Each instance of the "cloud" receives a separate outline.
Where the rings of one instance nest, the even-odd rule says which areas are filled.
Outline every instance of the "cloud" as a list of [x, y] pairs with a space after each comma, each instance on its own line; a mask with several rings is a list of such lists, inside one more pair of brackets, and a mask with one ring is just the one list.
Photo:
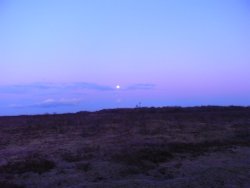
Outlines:
[[66, 85], [67, 88], [80, 89], [87, 89], [92, 90], [107, 91], [114, 90], [114, 88], [109, 86], [96, 84], [97, 83], [95, 83], [79, 82], [77, 83], [73, 83]]
[[145, 84], [140, 83], [132, 85], [128, 87], [127, 86], [127, 90], [149, 90], [154, 89], [156, 85], [154, 84]]
[[8, 85], [0, 86], [0, 92], [3, 93], [10, 93], [15, 94], [28, 93], [36, 91], [41, 92], [46, 92], [50, 91], [57, 92], [65, 92], [77, 90], [87, 90], [106, 91], [110, 91], [114, 90], [114, 88], [109, 86], [97, 84], [98, 83], [78, 82], [74, 82], [72, 83], [36, 83], [26, 84], [12, 85]]
[[25, 108], [29, 107], [42, 108], [49, 108], [58, 107], [71, 106], [75, 106], [80, 105], [80, 104], [82, 100], [78, 99], [57, 99], [59, 100], [49, 98], [47, 99], [37, 103], [24, 105], [13, 104], [8, 107], [15, 108]]
[[75, 106], [80, 104], [81, 100], [77, 99], [62, 99], [58, 100], [52, 99], [47, 99], [45, 100], [40, 103], [32, 105], [34, 107], [42, 107], [46, 108], [51, 107], [55, 107], [70, 106]]
[[[0, 86], [0, 93], [22, 94], [27, 93], [34, 93], [34, 92], [42, 94], [45, 93], [49, 93], [51, 92], [55, 94], [60, 94], [66, 92], [85, 91], [89, 90], [100, 91], [114, 91], [115, 89], [116, 88], [112, 87], [95, 83], [83, 82], [74, 82], [70, 83], [36, 83], [26, 84], [14, 85]], [[124, 89], [127, 90], [148, 90], [153, 89], [155, 88], [155, 84], [145, 83], [139, 83], [131, 85]]]

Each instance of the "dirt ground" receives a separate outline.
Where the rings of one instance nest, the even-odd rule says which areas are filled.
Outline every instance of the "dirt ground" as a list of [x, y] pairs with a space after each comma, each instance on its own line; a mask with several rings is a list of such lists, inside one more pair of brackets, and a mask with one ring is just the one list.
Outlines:
[[0, 117], [0, 188], [59, 188], [98, 187], [102, 188], [119, 187], [139, 188], [144, 187], [161, 187], [220, 188], [224, 187], [236, 188], [240, 187], [245, 188], [250, 188], [250, 107], [221, 107], [210, 106], [204, 107], [181, 108], [177, 107], [123, 109], [103, 110], [96, 112], [81, 112], [74, 114], [62, 114], [9, 117]]

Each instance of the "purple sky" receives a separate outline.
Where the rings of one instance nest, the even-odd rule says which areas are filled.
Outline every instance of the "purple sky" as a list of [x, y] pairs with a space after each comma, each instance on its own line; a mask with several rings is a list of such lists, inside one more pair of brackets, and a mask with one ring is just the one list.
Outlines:
[[[206, 105], [250, 105], [250, 4], [248, 0], [144, 0], [45, 0], [41, 1], [25, 0], [0, 0], [0, 115], [73, 112], [83, 110], [96, 110], [104, 108], [125, 107], [133, 107], [140, 102], [145, 106], [152, 106], [179, 105], [183, 106]], [[116, 89], [116, 85], [120, 85], [121, 89]]]

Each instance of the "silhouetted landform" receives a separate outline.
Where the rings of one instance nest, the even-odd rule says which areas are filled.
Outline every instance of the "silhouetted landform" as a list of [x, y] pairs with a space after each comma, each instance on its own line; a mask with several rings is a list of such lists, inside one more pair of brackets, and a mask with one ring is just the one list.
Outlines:
[[52, 188], [103, 187], [127, 187], [131, 188], [152, 187], [181, 187], [204, 188], [241, 187], [245, 188], [250, 187], [250, 107], [225, 107], [207, 106], [205, 107], [191, 107], [187, 108], [175, 107], [151, 108], [119, 109], [103, 110], [96, 112], [82, 112], [70, 114], [0, 117], [0, 188]]

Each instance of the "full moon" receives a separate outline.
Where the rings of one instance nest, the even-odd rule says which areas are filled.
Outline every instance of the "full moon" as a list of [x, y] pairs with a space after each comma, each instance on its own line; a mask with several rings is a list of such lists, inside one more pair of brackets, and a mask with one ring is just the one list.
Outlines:
[[120, 85], [116, 85], [116, 89], [120, 89]]

